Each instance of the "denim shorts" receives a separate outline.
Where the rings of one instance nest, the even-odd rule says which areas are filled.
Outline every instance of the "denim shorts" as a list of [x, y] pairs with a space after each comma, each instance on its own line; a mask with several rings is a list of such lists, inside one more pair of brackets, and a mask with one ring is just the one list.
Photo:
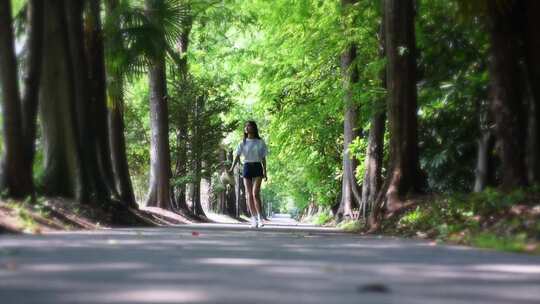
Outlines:
[[249, 163], [244, 163], [243, 168], [242, 177], [247, 178], [263, 177], [264, 176], [262, 163], [258, 162], [247, 162]]

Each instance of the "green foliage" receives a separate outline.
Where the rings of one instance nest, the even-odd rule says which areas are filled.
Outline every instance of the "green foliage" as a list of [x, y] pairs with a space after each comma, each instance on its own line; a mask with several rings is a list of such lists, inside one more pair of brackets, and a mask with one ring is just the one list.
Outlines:
[[38, 224], [31, 213], [32, 212], [36, 212], [46, 216], [47, 212], [43, 210], [45, 206], [40, 202], [37, 204], [32, 204], [30, 198], [28, 198], [24, 201], [10, 201], [6, 203], [7, 207], [13, 211], [21, 224], [22, 224], [22, 230], [27, 233], [33, 233], [38, 230]]
[[[246, 15], [253, 16], [256, 23], [253, 27], [246, 26], [247, 33], [240, 36], [253, 38], [245, 51], [240, 54], [237, 70], [240, 75], [248, 75], [249, 80], [242, 89], [257, 89], [241, 102], [247, 109], [247, 116], [256, 119], [263, 130], [270, 130], [266, 134], [270, 152], [268, 162], [270, 181], [268, 185], [285, 197], [290, 197], [301, 210], [311, 201], [324, 206], [334, 205], [338, 197], [341, 166], [343, 110], [341, 76], [338, 57], [347, 44], [353, 41], [358, 44], [359, 56], [357, 64], [361, 74], [367, 80], [355, 86], [355, 93], [359, 98], [359, 103], [369, 103], [375, 94], [379, 96], [378, 75], [381, 65], [377, 58], [377, 11], [373, 1], [358, 3], [355, 8], [344, 12], [339, 1], [272, 1], [250, 1], [241, 7]], [[257, 103], [251, 102], [253, 98], [259, 99]], [[352, 25], [345, 28], [345, 24]]]
[[[384, 110], [385, 91], [381, 87], [380, 73], [386, 63], [379, 56], [380, 1], [359, 1], [349, 9], [342, 9], [340, 1], [243, 1], [230, 0], [205, 7], [199, 5], [193, 25], [191, 42], [196, 45], [187, 53], [193, 75], [220, 75], [231, 81], [223, 87], [230, 93], [235, 104], [224, 118], [225, 122], [242, 124], [247, 118], [256, 120], [269, 147], [270, 153], [268, 158], [269, 180], [264, 186], [272, 189], [282, 201], [293, 201], [297, 209], [304, 209], [310, 201], [323, 206], [333, 206], [339, 199], [343, 137], [343, 90], [339, 58], [345, 47], [353, 42], [357, 45], [358, 59], [353, 63], [361, 79], [353, 88], [354, 99], [360, 110], [358, 127], [365, 136], [369, 130], [369, 119], [374, 112]], [[468, 191], [472, 185], [478, 127], [477, 111], [487, 94], [487, 75], [486, 70], [487, 38], [477, 20], [455, 22], [462, 12], [456, 2], [439, 0], [431, 1], [419, 2], [417, 33], [419, 56], [419, 132], [422, 168], [426, 171], [430, 188], [439, 191]], [[355, 174], [361, 184], [363, 177], [367, 136], [356, 139], [350, 147], [352, 154], [360, 163]], [[239, 130], [226, 138], [231, 148], [235, 146], [241, 135]]]
[[466, 196], [457, 196], [450, 199], [449, 203], [452, 208], [461, 212], [481, 215], [486, 216], [506, 211], [510, 207], [517, 204], [526, 202], [526, 192], [522, 189], [518, 189], [508, 193], [502, 192], [493, 188], [487, 188], [483, 191], [478, 193], [473, 193]]
[[420, 9], [417, 18], [417, 43], [419, 50], [419, 71], [420, 75], [418, 101], [420, 106], [419, 115], [419, 141], [421, 153], [421, 166], [427, 172], [429, 187], [436, 191], [449, 191], [453, 192], [470, 191], [473, 185], [476, 154], [476, 140], [479, 135], [479, 124], [482, 105], [487, 99], [487, 57], [488, 48], [487, 35], [482, 29], [480, 21], [474, 20], [466, 23], [455, 22], [460, 13], [456, 2], [439, 0], [433, 1], [420, 1]]
[[480, 193], [462, 194], [454, 194], [441, 197], [434, 197], [429, 201], [402, 215], [397, 222], [389, 224], [385, 231], [393, 231], [392, 225], [400, 234], [433, 238], [443, 241], [448, 241], [488, 248], [511, 251], [530, 251], [529, 245], [537, 242], [537, 237], [540, 232], [540, 225], [538, 225], [538, 216], [533, 212], [526, 211], [522, 214], [511, 211], [513, 206], [524, 206], [525, 210], [532, 204], [536, 202], [537, 193], [534, 188], [516, 190], [507, 194], [490, 188]]
[[26, 0], [9, 0], [11, 1], [12, 15], [15, 19], [21, 12], [21, 11], [25, 10], [27, 2]]
[[337, 226], [337, 228], [339, 228], [346, 232], [350, 232], [355, 233], [361, 231], [365, 227], [365, 223], [363, 221], [355, 220], [348, 220], [340, 222]]
[[503, 251], [524, 252], [527, 248], [527, 235], [524, 233], [520, 233], [516, 235], [512, 236], [508, 236], [502, 237], [492, 233], [480, 233], [472, 238], [471, 244], [478, 247], [494, 249]]
[[112, 40], [106, 50], [107, 66], [109, 73], [125, 75], [129, 77], [134, 76], [139, 76], [146, 71], [150, 61], [167, 54], [172, 54], [174, 47], [179, 39], [184, 25], [184, 21], [187, 17], [189, 10], [184, 0], [151, 1], [151, 7], [149, 11], [144, 5], [144, 1], [120, 0], [117, 7], [110, 10], [106, 16], [104, 24], [104, 35]]
[[313, 224], [318, 226], [322, 226], [329, 223], [333, 220], [333, 216], [331, 215], [329, 211], [324, 211], [315, 215], [312, 221]]
[[127, 87], [128, 94], [126, 96], [126, 105], [124, 109], [126, 142], [127, 142], [127, 153], [130, 164], [130, 168], [137, 172], [141, 172], [146, 170], [150, 159], [149, 151], [150, 141], [150, 127], [149, 104], [149, 100], [148, 81], [146, 77], [142, 77], [129, 83]]

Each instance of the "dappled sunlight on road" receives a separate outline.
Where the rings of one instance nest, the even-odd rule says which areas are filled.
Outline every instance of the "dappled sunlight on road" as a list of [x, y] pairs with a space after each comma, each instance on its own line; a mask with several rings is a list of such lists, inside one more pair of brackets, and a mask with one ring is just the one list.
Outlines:
[[[249, 229], [244, 225], [225, 225], [208, 224], [160, 228], [123, 229], [56, 233], [40, 236], [0, 236], [0, 293], [7, 303], [19, 303], [15, 300], [22, 295], [27, 303], [293, 303], [384, 303], [534, 303], [540, 296], [540, 257], [503, 253], [452, 246], [435, 246], [426, 242], [374, 236], [367, 237], [326, 229], [290, 227], [266, 227], [259, 230]], [[369, 292], [371, 284], [384, 284], [386, 292]]]
[[204, 302], [209, 299], [205, 295], [204, 290], [198, 291], [183, 291], [177, 286], [172, 286], [169, 288], [165, 288], [156, 286], [146, 289], [148, 290], [122, 290], [97, 294], [85, 294], [69, 297], [67, 299], [72, 301], [81, 302], [81, 298], [91, 302], [120, 303], [193, 303]]

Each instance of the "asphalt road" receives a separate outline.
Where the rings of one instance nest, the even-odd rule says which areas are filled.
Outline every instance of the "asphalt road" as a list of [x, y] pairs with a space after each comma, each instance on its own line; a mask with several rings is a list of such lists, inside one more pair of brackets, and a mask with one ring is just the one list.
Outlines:
[[256, 231], [241, 224], [201, 224], [162, 228], [121, 229], [17, 236], [0, 235], [0, 303], [56, 303], [299, 303], [484, 303], [495, 304], [540, 303], [540, 257], [521, 254], [500, 253], [463, 247], [434, 245], [429, 242], [381, 237], [366, 237], [342, 233], [333, 229], [322, 229], [304, 226], [290, 226], [283, 219], [278, 225], [269, 225]]

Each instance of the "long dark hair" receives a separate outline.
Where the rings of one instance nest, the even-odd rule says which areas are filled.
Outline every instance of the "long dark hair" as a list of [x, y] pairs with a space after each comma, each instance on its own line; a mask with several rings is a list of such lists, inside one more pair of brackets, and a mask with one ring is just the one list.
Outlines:
[[255, 138], [260, 139], [258, 128], [256, 122], [252, 120], [249, 121], [248, 120], [244, 126], [244, 134], [243, 143], [245, 143], [246, 139], [248, 135], [248, 134], [245, 130], [245, 129], [248, 125], [252, 126], [255, 132]]

